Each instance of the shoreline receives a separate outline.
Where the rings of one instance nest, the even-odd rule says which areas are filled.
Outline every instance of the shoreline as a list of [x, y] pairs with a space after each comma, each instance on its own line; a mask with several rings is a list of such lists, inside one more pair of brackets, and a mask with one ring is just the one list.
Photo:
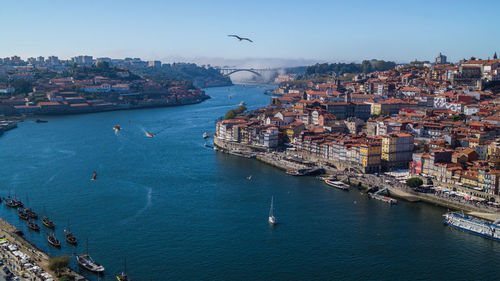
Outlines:
[[[454, 210], [463, 210], [469, 215], [491, 221], [495, 221], [500, 219], [500, 210], [497, 209], [475, 206], [458, 201], [448, 199], [427, 193], [418, 193], [408, 187], [399, 187], [385, 183], [381, 180], [382, 178], [376, 177], [378, 182], [374, 185], [380, 188], [388, 188], [390, 196], [410, 202], [421, 202]], [[253, 154], [257, 154], [255, 158], [259, 161], [277, 168], [284, 171], [291, 169], [309, 168], [313, 165], [324, 168], [327, 174], [335, 174], [344, 172], [331, 167], [323, 166], [319, 162], [303, 160], [303, 164], [285, 159], [285, 153], [273, 152], [266, 152], [260, 151], [264, 154], [261, 154], [245, 144], [229, 142], [218, 138], [214, 135], [214, 146], [217, 151], [246, 158], [254, 158], [249, 156]], [[351, 186], [356, 186], [361, 187], [366, 190], [370, 189], [370, 183], [374, 182], [374, 175], [370, 174], [362, 174], [361, 178], [352, 173], [346, 175], [342, 181], [349, 182]]]
[[[16, 245], [19, 251], [29, 256], [35, 265], [40, 267], [43, 271], [50, 274], [55, 280], [59, 279], [54, 272], [53, 272], [48, 268], [50, 260], [53, 257], [45, 252], [39, 248], [33, 243], [15, 232], [21, 231], [16, 227], [2, 218], [0, 216], [0, 237], [3, 235], [8, 243]], [[72, 269], [68, 266], [64, 272], [64, 274], [73, 276], [77, 280], [89, 280]], [[32, 272], [26, 269], [22, 271], [25, 273], [25, 274], [34, 278], [41, 278]], [[19, 263], [19, 260], [17, 260], [16, 268], [22, 268]], [[10, 261], [16, 261], [14, 257], [10, 257]], [[1, 248], [4, 257], [6, 255]]]
[[106, 112], [143, 109], [160, 108], [171, 107], [184, 106], [198, 104], [212, 98], [206, 94], [206, 96], [199, 98], [195, 100], [189, 101], [173, 104], [156, 104], [136, 105], [136, 106], [129, 104], [114, 105], [112, 106], [102, 108], [81, 110], [67, 111], [41, 112], [30, 114], [22, 114], [6, 116], [4, 117], [8, 118], [15, 118], [13, 117], [22, 118], [30, 117], [53, 116], [75, 115], [78, 114], [88, 114]]

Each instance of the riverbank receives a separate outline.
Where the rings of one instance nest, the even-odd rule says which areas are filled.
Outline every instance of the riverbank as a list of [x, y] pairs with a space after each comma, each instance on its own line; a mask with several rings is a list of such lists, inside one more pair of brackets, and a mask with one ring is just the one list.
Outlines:
[[310, 159], [289, 156], [281, 152], [269, 152], [257, 151], [246, 145], [238, 143], [222, 140], [214, 136], [214, 144], [220, 151], [231, 154], [235, 152], [248, 154], [259, 152], [255, 159], [283, 170], [296, 170], [314, 167], [324, 168], [328, 177], [334, 175], [350, 185], [360, 187], [366, 190], [376, 187], [380, 189], [387, 188], [389, 192], [390, 196], [410, 202], [423, 202], [434, 205], [444, 207], [449, 209], [466, 211], [469, 215], [492, 221], [500, 220], [500, 209], [483, 205], [473, 204], [468, 201], [464, 201], [437, 195], [432, 193], [426, 193], [418, 192], [404, 185], [385, 175], [377, 176], [370, 174], [359, 174], [340, 171], [330, 166], [327, 166], [320, 162], [316, 163]]
[[[10, 271], [23, 280], [49, 280], [53, 278], [58, 281], [56, 274], [49, 269], [49, 264], [52, 257], [38, 248], [33, 244], [22, 236], [22, 232], [14, 226], [0, 218], [0, 236], [2, 243], [0, 246], [1, 258]], [[89, 280], [69, 268], [67, 268], [63, 274], [72, 276], [76, 280]]]

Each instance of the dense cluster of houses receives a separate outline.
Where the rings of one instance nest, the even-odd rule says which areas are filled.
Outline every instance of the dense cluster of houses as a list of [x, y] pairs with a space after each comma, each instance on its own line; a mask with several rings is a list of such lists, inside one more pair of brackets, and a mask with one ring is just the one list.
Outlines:
[[500, 162], [500, 87], [495, 88], [499, 76], [500, 60], [478, 60], [473, 59], [456, 64], [445, 64], [442, 60], [433, 65], [413, 65], [399, 66], [392, 70], [359, 75], [350, 80], [334, 79], [327, 82], [310, 81], [306, 87], [299, 88], [292, 82], [283, 82], [280, 86], [281, 96], [272, 98], [270, 105], [238, 117], [217, 123], [216, 138], [230, 142], [236, 142], [271, 150], [286, 150], [314, 160], [367, 173], [405, 169], [438, 185], [449, 186], [483, 198], [499, 194]]
[[[193, 103], [201, 101], [207, 98], [203, 91], [189, 88], [182, 80], [177, 83], [172, 82], [166, 87], [157, 82], [134, 75], [127, 68], [110, 68], [106, 75], [100, 75], [98, 71], [93, 72], [91, 67], [95, 61], [84, 56], [74, 58], [73, 62], [82, 67], [88, 67], [89, 71], [85, 73], [84, 78], [73, 68], [69, 68], [63, 63], [57, 59], [46, 60], [42, 58], [31, 63], [26, 63], [18, 57], [14, 57], [0, 61], [0, 115], [31, 114], [58, 114], [95, 112], [120, 109], [143, 107], [162, 106]], [[28, 96], [24, 93], [16, 94], [15, 80], [23, 80], [31, 86]]]

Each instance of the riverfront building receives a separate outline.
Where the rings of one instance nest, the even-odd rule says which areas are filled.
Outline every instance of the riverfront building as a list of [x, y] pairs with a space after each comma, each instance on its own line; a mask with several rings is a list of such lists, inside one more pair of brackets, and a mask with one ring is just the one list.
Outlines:
[[355, 75], [351, 80], [327, 82], [317, 82], [313, 79], [307, 83], [301, 83], [299, 87], [288, 81], [283, 81], [276, 92], [282, 96], [272, 98], [270, 105], [252, 112], [247, 116], [218, 122], [215, 138], [268, 151], [282, 151], [314, 162], [363, 173], [373, 173], [404, 169], [414, 176], [425, 178], [437, 188], [441, 185], [483, 200], [499, 200], [500, 154], [500, 89], [484, 90], [482, 85], [499, 79], [500, 60], [480, 60], [472, 58], [459, 64], [449, 64], [442, 54], [436, 60], [436, 64], [409, 65], [397, 67], [397, 71], [386, 71]]

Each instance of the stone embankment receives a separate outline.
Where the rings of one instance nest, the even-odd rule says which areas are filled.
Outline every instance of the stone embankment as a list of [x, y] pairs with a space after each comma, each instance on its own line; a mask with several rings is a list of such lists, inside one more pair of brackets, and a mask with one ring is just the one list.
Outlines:
[[[0, 245], [0, 260], [4, 260], [4, 263], [10, 271], [21, 277], [21, 280], [45, 280], [45, 277], [49, 278], [47, 273], [57, 280], [55, 273], [49, 270], [49, 264], [51, 257], [47, 254], [39, 249], [34, 245], [19, 234], [20, 232], [17, 228], [0, 218], [0, 237], [4, 237], [1, 240], [7, 243], [11, 247], [4, 246], [7, 244]], [[79, 274], [68, 268], [63, 274], [74, 276], [74, 280], [88, 280]], [[26, 256], [29, 257], [29, 262], [25, 261]]]

